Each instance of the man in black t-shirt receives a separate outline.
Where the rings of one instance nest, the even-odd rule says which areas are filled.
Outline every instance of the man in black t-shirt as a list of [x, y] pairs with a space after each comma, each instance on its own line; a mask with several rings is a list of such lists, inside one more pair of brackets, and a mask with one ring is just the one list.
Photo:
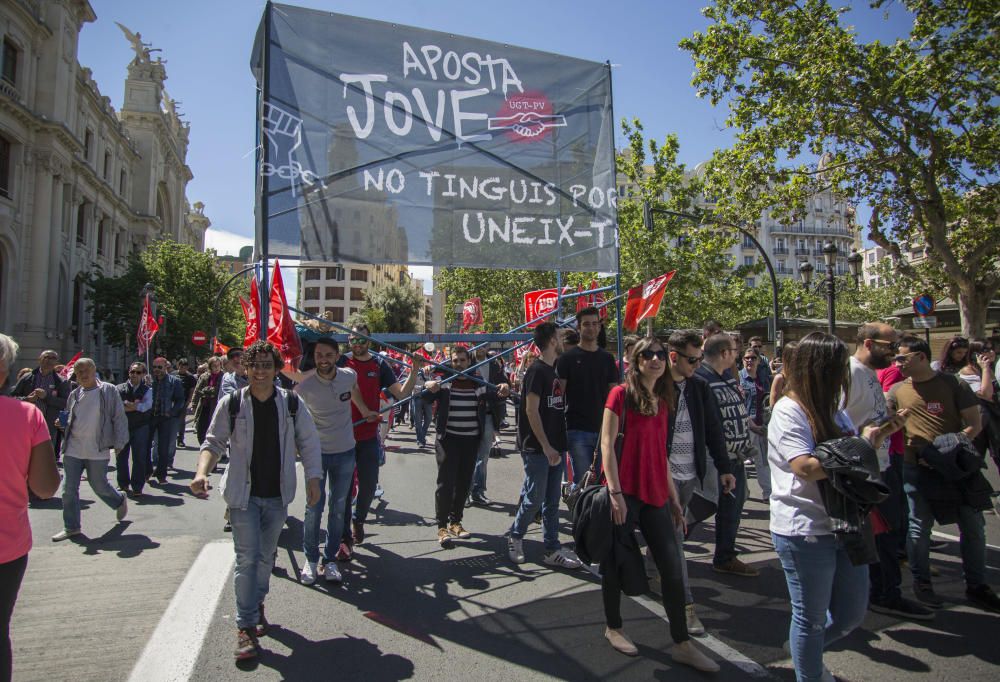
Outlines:
[[558, 509], [564, 464], [563, 455], [566, 445], [566, 435], [562, 387], [556, 376], [554, 365], [562, 347], [559, 331], [554, 323], [543, 323], [534, 330], [534, 343], [541, 351], [541, 355], [528, 369], [523, 381], [517, 441], [521, 451], [525, 474], [521, 500], [507, 538], [508, 555], [515, 564], [525, 563], [522, 541], [530, 522], [541, 507], [545, 550], [544, 563], [558, 567], [575, 569], [583, 565], [573, 552], [562, 548], [559, 540]]
[[578, 484], [584, 474], [591, 466], [598, 440], [604, 405], [610, 388], [620, 383], [614, 356], [598, 346], [598, 338], [602, 328], [598, 308], [588, 307], [578, 312], [577, 321], [580, 338], [579, 344], [561, 355], [556, 364], [556, 372], [565, 397], [566, 405], [565, 417], [567, 433], [567, 445], [571, 459], [573, 483]]
[[[197, 377], [189, 371], [189, 364], [187, 358], [181, 358], [177, 360], [177, 370], [174, 374], [181, 382], [184, 391], [185, 411], [190, 405], [193, 391], [197, 382]], [[177, 436], [177, 447], [184, 447], [184, 437], [186, 428], [185, 419], [185, 415], [183, 412], [179, 417]]]

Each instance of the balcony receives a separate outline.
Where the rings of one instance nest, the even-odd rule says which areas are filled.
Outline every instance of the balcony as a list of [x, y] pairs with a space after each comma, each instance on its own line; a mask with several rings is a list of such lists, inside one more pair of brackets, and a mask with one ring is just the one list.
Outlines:
[[796, 273], [792, 268], [781, 266], [775, 268], [775, 273], [778, 275], [792, 275]]
[[807, 256], [810, 254], [810, 250], [805, 247], [795, 247], [795, 256]]
[[853, 236], [852, 231], [846, 228], [830, 227], [825, 227], [818, 229], [813, 226], [795, 225], [771, 225], [768, 230], [769, 234], [810, 234], [840, 236]]
[[786, 247], [775, 247], [772, 251], [774, 255], [788, 255], [790, 250]]
[[0, 94], [9, 98], [20, 104], [24, 105], [24, 100], [22, 95], [18, 89], [11, 83], [5, 79], [0, 79]]

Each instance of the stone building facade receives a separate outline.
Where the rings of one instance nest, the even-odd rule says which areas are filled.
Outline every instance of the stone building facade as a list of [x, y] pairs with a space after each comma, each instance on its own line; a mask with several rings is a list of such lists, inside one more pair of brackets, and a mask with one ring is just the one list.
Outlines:
[[[156, 239], [168, 237], [203, 250], [205, 230], [211, 225], [200, 202], [189, 206], [185, 188], [193, 176], [186, 163], [190, 125], [179, 118], [174, 101], [165, 92], [166, 69], [161, 59], [152, 59], [139, 34], [128, 34], [136, 54], [128, 68], [123, 107], [118, 112], [77, 59], [79, 34], [85, 23], [97, 20], [88, 0], [7, 0], [0, 5], [0, 315], [0, 330], [15, 337], [22, 346], [22, 364], [30, 364], [43, 348], [56, 349], [64, 360], [81, 350], [103, 367], [121, 368], [122, 350], [107, 347], [87, 311], [87, 292], [82, 280], [95, 268], [112, 275], [123, 273], [129, 253], [137, 252]], [[136, 316], [138, 320], [140, 292], [136, 292]]]

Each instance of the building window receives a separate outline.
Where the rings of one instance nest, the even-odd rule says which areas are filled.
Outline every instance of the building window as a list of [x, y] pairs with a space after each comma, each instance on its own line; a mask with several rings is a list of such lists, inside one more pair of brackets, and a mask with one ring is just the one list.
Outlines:
[[364, 289], [353, 287], [351, 288], [350, 301], [365, 301], [364, 293]]
[[342, 281], [345, 279], [344, 268], [341, 266], [335, 266], [326, 268], [326, 279], [331, 280], [338, 281]]
[[12, 175], [11, 170], [11, 158], [12, 144], [5, 138], [0, 135], [0, 196], [10, 199], [12, 195], [11, 179]]
[[326, 311], [331, 321], [335, 322], [344, 323], [344, 312], [343, 308], [336, 307], [338, 308], [327, 308]]
[[93, 146], [93, 132], [88, 128], [85, 132], [84, 143], [84, 159], [89, 162], [91, 157], [91, 153]]
[[120, 261], [122, 257], [121, 240], [122, 232], [118, 232], [115, 236], [114, 245], [114, 257], [116, 261]]
[[319, 308], [317, 307], [306, 307], [305, 310], [306, 313], [311, 315], [318, 316], [319, 314]]
[[320, 280], [320, 268], [309, 268], [305, 270], [305, 276], [304, 276], [306, 280]]
[[353, 308], [353, 306], [350, 310], [350, 315], [356, 315], [359, 311], [359, 309], [357, 308]]
[[366, 282], [368, 281], [368, 273], [366, 270], [356, 269], [351, 269], [351, 281]]
[[329, 286], [325, 288], [325, 298], [328, 300], [343, 300], [344, 296], [344, 287], [329, 287]]
[[106, 220], [102, 220], [98, 222], [97, 229], [97, 250], [98, 254], [104, 254], [105, 226]]
[[755, 286], [755, 279], [751, 277], [749, 277], [745, 279], [745, 283], [748, 288], [754, 288]]
[[87, 202], [83, 202], [79, 205], [77, 213], [76, 236], [76, 240], [78, 244], [86, 244], [86, 213], [88, 209], [88, 205]]
[[754, 266], [755, 262], [754, 256], [744, 256], [744, 266], [750, 267]]
[[17, 86], [17, 70], [19, 58], [19, 51], [16, 45], [6, 37], [3, 41], [2, 62], [2, 77], [4, 81], [15, 87]]
[[319, 287], [305, 287], [304, 290], [304, 300], [319, 300]]
[[743, 249], [752, 249], [756, 248], [753, 242], [748, 236], [743, 236]]
[[110, 181], [110, 175], [112, 159], [112, 156], [110, 152], [106, 152], [104, 156], [104, 160], [102, 174], [105, 179], [106, 180]]
[[126, 172], [123, 168], [120, 172], [119, 181], [119, 192], [124, 195], [126, 186]]

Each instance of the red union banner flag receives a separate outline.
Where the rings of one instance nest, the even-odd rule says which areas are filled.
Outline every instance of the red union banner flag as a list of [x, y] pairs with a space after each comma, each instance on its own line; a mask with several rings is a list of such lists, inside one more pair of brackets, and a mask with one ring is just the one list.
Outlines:
[[472, 327], [483, 323], [483, 314], [481, 300], [478, 296], [466, 301], [463, 305], [463, 312], [462, 327], [461, 331], [464, 332]]
[[[590, 298], [590, 305], [599, 307], [599, 317], [603, 320], [608, 317], [608, 307], [604, 305], [605, 301], [604, 292], [598, 292], [592, 294]], [[593, 290], [598, 288], [598, 284], [596, 281], [592, 280], [590, 287]]]
[[303, 353], [302, 345], [295, 328], [287, 303], [278, 261], [275, 261], [270, 293], [270, 321], [267, 340], [278, 349], [286, 365], [290, 365], [292, 369], [296, 369]]
[[[527, 328], [532, 328], [545, 321], [555, 321], [555, 315], [550, 315], [542, 319], [538, 319], [554, 310], [557, 304], [558, 296], [555, 288], [527, 292], [524, 294], [525, 322], [530, 323]], [[573, 292], [571, 287], [563, 287], [563, 296]]]
[[666, 286], [676, 271], [671, 271], [647, 282], [643, 285], [629, 289], [625, 315], [623, 323], [623, 327], [630, 330], [635, 330], [643, 319], [655, 317], [659, 310]]
[[146, 354], [152, 340], [160, 327], [152, 313], [150, 298], [147, 294], [144, 303], [137, 333], [138, 355], [142, 356]]
[[218, 341], [217, 337], [213, 337], [213, 355], [223, 356], [227, 354], [230, 349], [230, 347], [223, 344]]
[[241, 297], [240, 299], [245, 317], [246, 321], [246, 327], [244, 344], [244, 348], [248, 347], [259, 337], [260, 305], [260, 298], [256, 278], [251, 278], [250, 291], [250, 300], [246, 301]]
[[73, 368], [76, 362], [82, 355], [82, 350], [78, 351], [59, 373], [59, 376], [66, 381], [73, 372]]

